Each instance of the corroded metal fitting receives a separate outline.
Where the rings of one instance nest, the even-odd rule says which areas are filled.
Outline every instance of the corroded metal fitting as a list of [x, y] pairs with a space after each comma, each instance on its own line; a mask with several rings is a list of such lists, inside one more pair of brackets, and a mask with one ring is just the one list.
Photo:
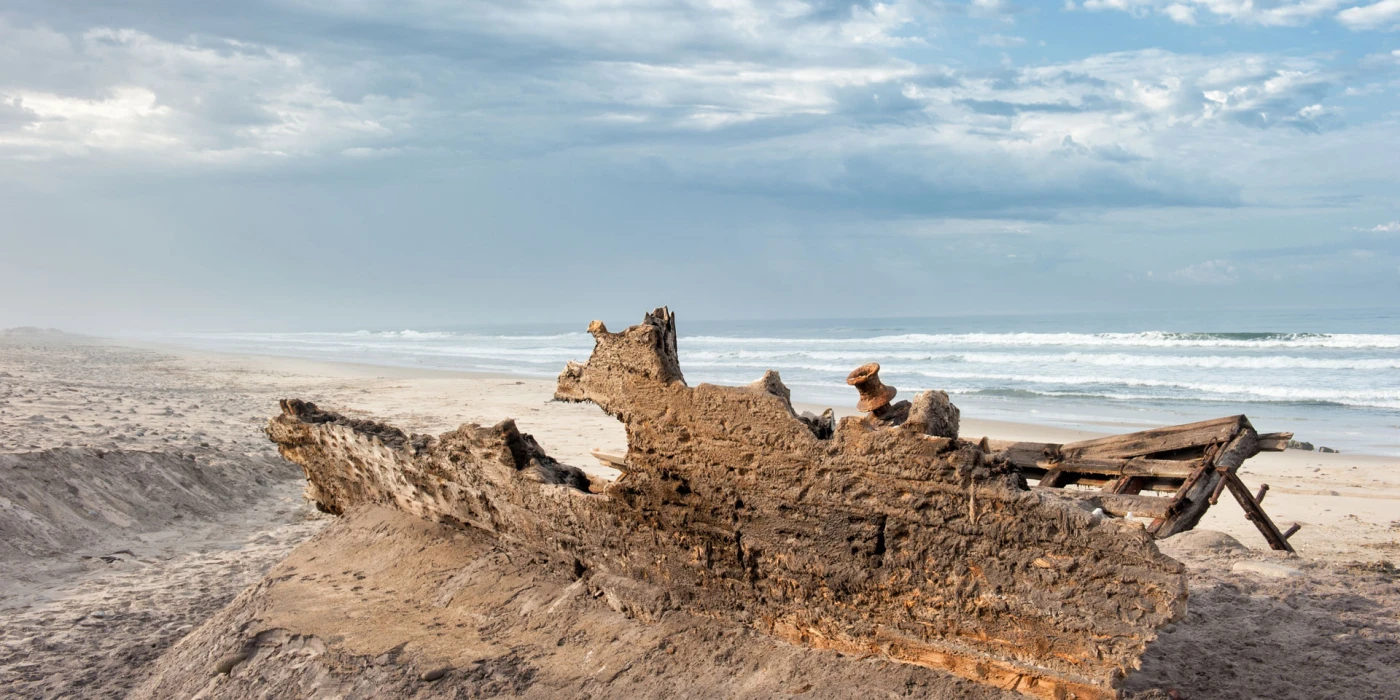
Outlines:
[[868, 412], [876, 412], [888, 406], [897, 392], [896, 388], [882, 384], [878, 374], [880, 367], [879, 363], [869, 363], [859, 367], [850, 373], [847, 378], [847, 383], [855, 387], [860, 392], [860, 399], [856, 407], [861, 411]]

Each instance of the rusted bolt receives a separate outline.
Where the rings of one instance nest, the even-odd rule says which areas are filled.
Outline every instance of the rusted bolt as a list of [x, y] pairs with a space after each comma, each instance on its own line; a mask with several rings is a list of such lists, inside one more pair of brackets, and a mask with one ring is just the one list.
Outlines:
[[853, 386], [859, 391], [860, 397], [857, 407], [861, 411], [879, 414], [888, 406], [897, 392], [896, 388], [882, 384], [878, 374], [881, 366], [877, 363], [869, 363], [859, 367], [850, 373], [847, 378], [847, 383]]

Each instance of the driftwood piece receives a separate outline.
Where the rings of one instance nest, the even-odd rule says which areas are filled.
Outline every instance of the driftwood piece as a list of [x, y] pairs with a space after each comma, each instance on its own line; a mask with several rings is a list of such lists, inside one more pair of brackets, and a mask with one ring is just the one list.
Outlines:
[[675, 609], [751, 627], [794, 643], [923, 665], [1041, 698], [1108, 698], [1161, 626], [1183, 614], [1186, 588], [1183, 566], [1160, 553], [1144, 530], [1094, 516], [1076, 499], [1025, 488], [1016, 467], [973, 442], [927, 435], [917, 422], [895, 426], [849, 417], [825, 440], [798, 418], [781, 392], [746, 387], [686, 386], [676, 357], [674, 316], [662, 308], [620, 334], [593, 323], [596, 348], [587, 364], [572, 363], [560, 374], [557, 399], [594, 402], [625, 423], [629, 442], [623, 478], [591, 494], [570, 467], [556, 463], [509, 420], [489, 428], [469, 424], [436, 438], [381, 439], [401, 432], [376, 424], [366, 426], [291, 399], [268, 425], [269, 437], [308, 474], [308, 496], [333, 513], [364, 503], [391, 504], [432, 520], [486, 530], [507, 547], [571, 560], [581, 576], [625, 576], [646, 591], [648, 616]]

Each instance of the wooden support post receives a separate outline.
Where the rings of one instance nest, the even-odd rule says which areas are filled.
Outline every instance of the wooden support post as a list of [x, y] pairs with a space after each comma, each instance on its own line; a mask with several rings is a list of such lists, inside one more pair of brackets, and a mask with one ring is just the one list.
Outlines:
[[[1147, 481], [1144, 477], [1135, 475], [1124, 475], [1104, 486], [1101, 490], [1104, 493], [1132, 495], [1140, 494]], [[1072, 464], [1066, 467], [1072, 469]]]
[[1227, 486], [1245, 511], [1246, 515], [1258, 528], [1273, 549], [1283, 551], [1294, 552], [1285, 535], [1280, 531], [1249, 492], [1237, 475], [1232, 472], [1224, 476]]

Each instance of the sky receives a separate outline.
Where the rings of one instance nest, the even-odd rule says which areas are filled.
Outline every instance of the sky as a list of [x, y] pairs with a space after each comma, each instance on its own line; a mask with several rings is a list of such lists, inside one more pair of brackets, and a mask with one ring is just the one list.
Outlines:
[[1400, 0], [1076, 0], [1071, 2], [770, 0], [128, 0], [118, 3], [5, 0], [0, 5], [0, 326], [37, 325], [96, 332], [159, 330], [351, 330], [636, 316], [662, 303], [691, 319], [830, 318], [1220, 308], [1332, 308], [1400, 305]]

